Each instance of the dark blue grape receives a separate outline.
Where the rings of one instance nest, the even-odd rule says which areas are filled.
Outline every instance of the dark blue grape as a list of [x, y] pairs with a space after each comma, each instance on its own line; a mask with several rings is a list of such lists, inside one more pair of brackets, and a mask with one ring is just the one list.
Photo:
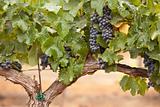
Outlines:
[[155, 60], [154, 60], [150, 58], [149, 57], [145, 52], [144, 54], [144, 61], [143, 59], [144, 66], [148, 68], [148, 72], [147, 73], [149, 81], [148, 84], [148, 88], [155, 86], [154, 85], [152, 81], [151, 82], [151, 77], [153, 73], [155, 70]]
[[1, 63], [1, 67], [6, 70], [10, 70], [12, 68], [11, 65], [11, 61], [7, 60], [6, 61]]
[[144, 61], [143, 59], [144, 66], [148, 68], [148, 72], [151, 73], [154, 71], [155, 65], [154, 67], [155, 61], [153, 59], [149, 58], [149, 57], [145, 52], [144, 57]]
[[109, 19], [110, 21], [112, 18], [111, 11], [112, 10], [107, 7], [109, 6], [104, 6], [103, 9], [103, 16]]
[[90, 31], [89, 43], [91, 51], [91, 52], [95, 52], [100, 48], [99, 43], [98, 45], [96, 41], [98, 33], [98, 32], [96, 28], [92, 27], [91, 26]]
[[103, 16], [99, 16], [98, 18], [98, 21], [99, 25], [98, 23], [100, 30], [101, 28], [101, 30], [106, 28], [106, 27], [110, 25], [109, 19]]
[[40, 57], [41, 61], [40, 65], [41, 65], [43, 70], [49, 65], [48, 60], [49, 56], [45, 54]]
[[103, 61], [100, 57], [98, 60], [98, 64], [100, 65], [100, 69], [106, 69], [107, 66], [107, 62]]
[[22, 66], [18, 61], [13, 61], [12, 64], [12, 68], [17, 70], [21, 72]]
[[107, 42], [111, 40], [114, 36], [113, 35], [113, 30], [109, 27], [107, 28], [102, 30], [102, 36], [103, 40], [105, 40]]
[[98, 16], [100, 16], [96, 13], [95, 13], [91, 15], [90, 20], [92, 24], [96, 23], [94, 24], [98, 23]]

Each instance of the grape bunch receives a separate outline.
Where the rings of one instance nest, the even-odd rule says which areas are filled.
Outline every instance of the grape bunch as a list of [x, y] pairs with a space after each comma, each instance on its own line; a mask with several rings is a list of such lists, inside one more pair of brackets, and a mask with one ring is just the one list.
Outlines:
[[103, 29], [102, 32], [102, 36], [103, 40], [106, 40], [104, 41], [109, 42], [113, 37], [113, 32], [111, 28], [112, 27], [107, 27], [107, 29]]
[[17, 61], [13, 61], [11, 65], [12, 65], [12, 68], [20, 72], [22, 72], [22, 65]]
[[11, 65], [11, 61], [7, 60], [5, 62], [1, 62], [0, 65], [3, 69], [8, 70], [9, 70], [13, 67]]
[[98, 16], [100, 16], [96, 13], [94, 13], [93, 15], [92, 13], [90, 20], [91, 24], [97, 24], [98, 22]]
[[110, 22], [111, 18], [112, 20], [111, 10], [106, 6], [104, 6], [103, 9], [103, 16], [98, 18], [99, 23], [99, 27], [102, 31], [102, 36], [103, 40], [106, 40], [104, 41], [109, 42], [109, 40], [110, 40], [114, 37], [113, 34], [113, 27]]
[[[97, 14], [99, 13], [96, 13], [96, 12], [91, 15], [90, 19], [91, 23], [90, 34], [89, 40], [90, 48], [92, 52], [95, 52], [100, 49], [100, 45], [96, 43], [96, 41], [98, 34], [101, 34], [102, 37], [105, 42], [107, 43], [114, 37], [113, 34], [113, 27], [110, 22], [111, 18], [112, 20], [111, 10], [107, 7], [109, 6], [104, 6], [103, 9], [103, 15], [101, 16]], [[99, 27], [94, 27], [97, 26]]]
[[101, 69], [105, 69], [107, 65], [107, 62], [103, 61], [100, 57], [98, 60], [98, 64], [99, 64]]
[[7, 60], [5, 61], [0, 63], [0, 67], [1, 67], [6, 70], [14, 69], [20, 72], [22, 72], [21, 68], [22, 70], [22, 65], [17, 61], [13, 61]]
[[41, 62], [40, 65], [42, 66], [42, 70], [43, 70], [49, 65], [50, 65], [48, 61], [49, 56], [45, 54], [43, 54], [40, 58]]
[[98, 19], [98, 23], [100, 30], [106, 29], [109, 25], [110, 27], [110, 23], [108, 18], [103, 16], [99, 16]]
[[149, 80], [148, 84], [148, 88], [153, 87], [154, 87], [154, 85], [151, 80], [150, 78], [155, 69], [155, 65], [154, 67], [155, 63], [155, 60], [154, 60], [150, 58], [149, 57], [145, 52], [144, 54], [144, 61], [143, 59], [144, 66], [148, 68], [148, 73], [147, 74], [149, 78], [148, 78]]
[[103, 9], [103, 16], [109, 19], [110, 21], [112, 18], [111, 9], [108, 8], [108, 6], [104, 6]]
[[100, 47], [98, 43], [97, 45], [96, 39], [97, 39], [98, 32], [96, 28], [91, 27], [90, 30], [90, 35], [89, 40], [90, 48], [92, 52], [96, 52]]
[[155, 61], [153, 59], [149, 58], [150, 57], [146, 54], [144, 54], [144, 61], [143, 62], [146, 68], [147, 66], [148, 70], [148, 76], [152, 75], [150, 74], [154, 72], [155, 66], [154, 67]]

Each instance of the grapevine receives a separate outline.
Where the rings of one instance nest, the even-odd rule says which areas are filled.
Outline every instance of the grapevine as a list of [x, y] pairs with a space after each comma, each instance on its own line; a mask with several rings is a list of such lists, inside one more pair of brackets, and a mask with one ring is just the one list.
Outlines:
[[[12, 0], [0, 0], [0, 67], [2, 72], [0, 72], [1, 76], [6, 73], [9, 74], [16, 70], [21, 73], [15, 73], [17, 74], [21, 74], [20, 77], [25, 77], [25, 83], [33, 81], [32, 88], [28, 87], [32, 84], [27, 85], [23, 84], [22, 78], [18, 79], [18, 84], [21, 84], [27, 91], [35, 104], [42, 103], [48, 100], [51, 102], [52, 96], [49, 98], [45, 92], [50, 92], [55, 94], [54, 97], [61, 93], [65, 88], [69, 86], [82, 76], [87, 75], [89, 70], [91, 70], [91, 74], [99, 69], [105, 69], [106, 72], [118, 71], [127, 74], [122, 79], [120, 83], [121, 87], [125, 91], [129, 90], [132, 95], [140, 94], [144, 95], [147, 90], [147, 85], [152, 86], [156, 91], [160, 92], [160, 54], [159, 56], [160, 48], [160, 10], [159, 12], [160, 2], [157, 0], [134, 0], [69, 0]], [[42, 69], [45, 70], [49, 65], [53, 72], [57, 72], [58, 78], [49, 89], [44, 92], [38, 92], [35, 88], [35, 84], [33, 79], [27, 80], [30, 77], [24, 76], [22, 68], [23, 64], [28, 64], [34, 66], [38, 65], [39, 73]], [[144, 63], [145, 67], [141, 68], [137, 67], [133, 67], [130, 65], [123, 65], [120, 61], [126, 57], [123, 53], [128, 52], [131, 59], [140, 57], [144, 59]], [[50, 89], [53, 87], [57, 90], [60, 86], [60, 91]], [[41, 68], [40, 70], [39, 64], [40, 63]], [[17, 82], [12, 79], [11, 81]], [[11, 74], [6, 76], [12, 76]], [[29, 91], [30, 89], [34, 90]]]

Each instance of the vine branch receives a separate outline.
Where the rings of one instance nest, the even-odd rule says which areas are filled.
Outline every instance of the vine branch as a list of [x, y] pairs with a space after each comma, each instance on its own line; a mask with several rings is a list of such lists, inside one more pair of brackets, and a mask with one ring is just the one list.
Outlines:
[[[45, 96], [45, 101], [48, 103], [45, 105], [49, 105], [55, 97], [62, 93], [65, 89], [66, 88], [72, 84], [76, 81], [82, 76], [84, 76], [88, 74], [93, 73], [100, 69], [99, 64], [95, 60], [88, 58], [84, 66], [83, 74], [76, 78], [75, 79], [71, 84], [67, 85], [66, 85], [61, 82], [57, 80], [54, 81], [47, 90], [43, 92]], [[2, 76], [6, 78], [8, 80], [16, 84], [18, 84], [24, 87], [24, 88], [27, 92], [30, 97], [33, 100], [37, 100], [33, 97], [35, 97], [37, 90], [37, 81], [28, 76], [23, 73], [17, 72], [17, 71], [13, 69], [9, 70], [5, 70], [1, 68], [0, 69], [0, 76]], [[142, 68], [138, 68], [127, 66], [129, 65], [121, 64], [116, 64], [117, 68], [117, 72], [119, 72], [130, 75], [131, 76], [139, 76], [143, 77], [148, 78], [147, 74], [147, 70]], [[33, 103], [34, 105], [34, 102], [32, 101]]]
[[5, 70], [0, 67], [0, 76], [2, 76], [6, 78], [8, 80], [16, 84], [18, 84], [22, 86], [23, 88], [24, 86], [24, 88], [27, 92], [29, 96], [33, 95], [36, 90], [35, 91], [36, 87], [36, 83], [35, 85], [36, 81], [32, 79], [32, 78], [28, 76], [13, 69], [9, 70]]

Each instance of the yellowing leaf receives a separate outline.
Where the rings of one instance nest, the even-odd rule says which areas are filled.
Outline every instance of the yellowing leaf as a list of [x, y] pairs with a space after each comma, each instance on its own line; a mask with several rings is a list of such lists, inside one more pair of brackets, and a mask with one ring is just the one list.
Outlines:
[[128, 33], [129, 28], [130, 26], [126, 23], [122, 24], [119, 28], [119, 31], [127, 35]]

